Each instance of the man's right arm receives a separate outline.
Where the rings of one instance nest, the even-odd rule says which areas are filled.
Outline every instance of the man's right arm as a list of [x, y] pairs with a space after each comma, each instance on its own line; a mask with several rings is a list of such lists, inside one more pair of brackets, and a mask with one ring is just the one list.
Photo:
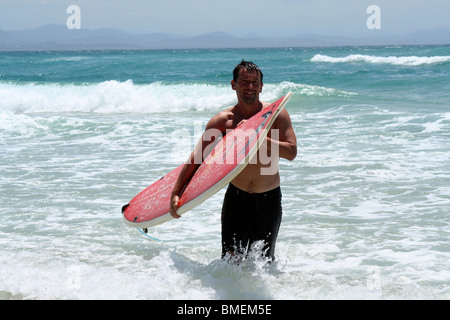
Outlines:
[[[189, 181], [195, 173], [199, 166], [200, 165], [192, 162], [190, 163], [185, 163], [182, 168], [172, 191], [171, 197], [170, 210], [170, 214], [175, 218], [180, 218], [181, 216], [177, 214], [179, 199], [184, 188]], [[192, 159], [192, 153], [191, 156]]]
[[[225, 112], [221, 112], [210, 120], [207, 125], [205, 131], [188, 159], [182, 168], [172, 191], [170, 203], [170, 214], [175, 218], [180, 218], [177, 212], [180, 197], [184, 188], [193, 176], [204, 159], [206, 149], [211, 145], [217, 143], [217, 132], [225, 132], [225, 123], [228, 117]], [[214, 130], [216, 134], [212, 134], [210, 130]]]

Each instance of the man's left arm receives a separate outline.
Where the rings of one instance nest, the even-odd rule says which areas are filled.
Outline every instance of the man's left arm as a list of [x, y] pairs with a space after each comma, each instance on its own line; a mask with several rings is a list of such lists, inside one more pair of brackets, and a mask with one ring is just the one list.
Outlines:
[[267, 144], [270, 149], [274, 147], [278, 148], [279, 157], [286, 159], [290, 161], [295, 160], [297, 153], [297, 140], [292, 124], [289, 114], [286, 109], [283, 109], [275, 121], [273, 126], [271, 130], [278, 130], [278, 140], [267, 137]]

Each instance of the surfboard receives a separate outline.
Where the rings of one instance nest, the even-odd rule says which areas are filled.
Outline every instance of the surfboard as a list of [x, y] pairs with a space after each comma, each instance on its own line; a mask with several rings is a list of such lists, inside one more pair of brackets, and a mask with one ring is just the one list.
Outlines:
[[[185, 188], [180, 198], [177, 214], [181, 215], [191, 210], [215, 194], [236, 177], [245, 167], [255, 155], [276, 118], [289, 100], [291, 96], [291, 91], [249, 119], [242, 125], [228, 132], [214, 147], [199, 167]], [[122, 207], [123, 219], [127, 225], [138, 228], [147, 228], [164, 223], [172, 219], [170, 212], [170, 198], [173, 187], [184, 164], [182, 164], [152, 184], [137, 195], [127, 204]]]

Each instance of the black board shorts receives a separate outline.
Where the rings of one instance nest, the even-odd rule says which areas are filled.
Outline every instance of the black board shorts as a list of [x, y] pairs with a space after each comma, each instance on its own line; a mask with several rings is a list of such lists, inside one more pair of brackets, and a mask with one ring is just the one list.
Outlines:
[[281, 193], [281, 188], [279, 187], [267, 192], [261, 193], [248, 193], [239, 189], [230, 183], [226, 192], [222, 209], [222, 259], [228, 252], [245, 256], [255, 242], [262, 241], [261, 255], [269, 258], [274, 259], [275, 244], [282, 218]]

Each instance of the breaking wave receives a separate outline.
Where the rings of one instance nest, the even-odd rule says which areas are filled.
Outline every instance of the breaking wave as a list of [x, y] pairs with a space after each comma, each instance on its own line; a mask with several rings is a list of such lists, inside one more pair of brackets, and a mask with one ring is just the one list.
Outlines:
[[438, 63], [450, 62], [450, 56], [433, 56], [429, 57], [409, 56], [398, 57], [394, 56], [385, 57], [356, 54], [350, 55], [343, 57], [331, 57], [326, 55], [316, 54], [312, 59], [311, 57], [311, 62], [343, 63], [363, 62], [367, 63], [380, 64], [388, 64], [404, 66], [416, 66], [433, 64]]
[[[236, 94], [228, 85], [200, 83], [190, 83], [170, 84], [159, 82], [148, 84], [135, 84], [130, 80], [123, 82], [113, 80], [99, 83], [82, 85], [50, 83], [45, 84], [27, 83], [0, 83], [0, 112], [17, 114], [36, 113], [97, 113], [101, 114], [140, 113], [155, 113], [213, 110], [217, 110], [231, 105], [236, 102]], [[356, 94], [331, 88], [288, 82], [282, 82], [277, 84], [265, 84], [261, 98], [265, 101], [273, 101], [289, 91], [298, 96], [347, 96]]]

